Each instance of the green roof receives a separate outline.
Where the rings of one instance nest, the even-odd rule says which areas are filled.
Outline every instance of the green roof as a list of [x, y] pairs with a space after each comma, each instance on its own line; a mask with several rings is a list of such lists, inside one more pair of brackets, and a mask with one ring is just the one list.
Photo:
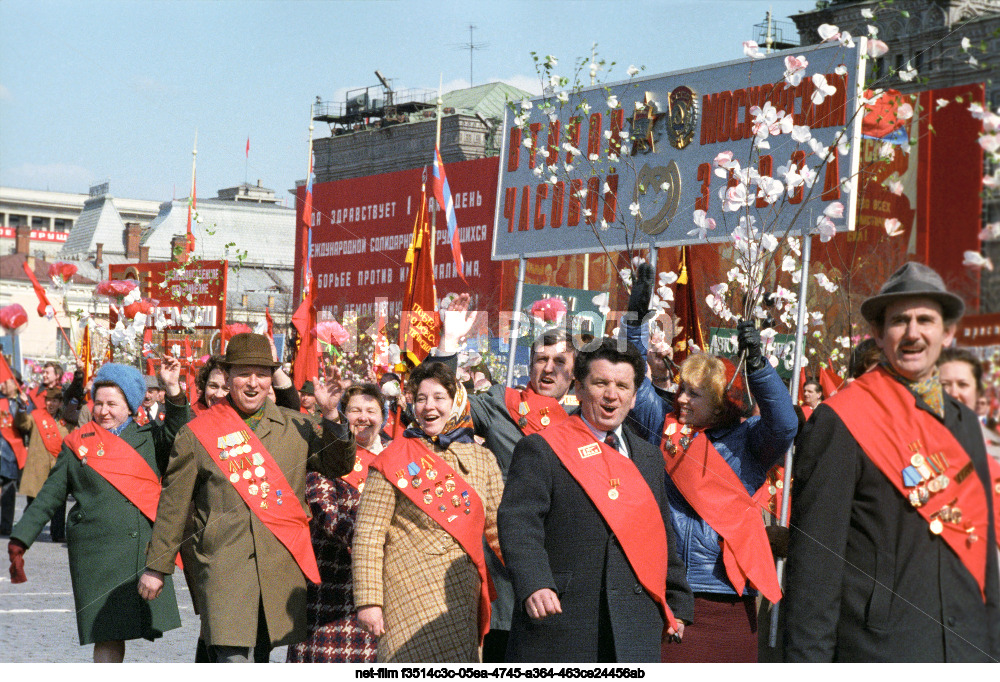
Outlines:
[[445, 93], [442, 97], [443, 106], [455, 108], [456, 112], [471, 115], [478, 113], [484, 117], [498, 119], [503, 117], [504, 107], [507, 101], [519, 101], [534, 97], [531, 93], [501, 82], [495, 82], [479, 86]]

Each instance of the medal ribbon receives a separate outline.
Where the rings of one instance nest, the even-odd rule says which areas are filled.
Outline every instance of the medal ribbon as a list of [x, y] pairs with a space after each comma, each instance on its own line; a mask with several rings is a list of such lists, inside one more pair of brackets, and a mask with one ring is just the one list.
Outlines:
[[[505, 392], [505, 403], [510, 417], [526, 436], [537, 433], [566, 419], [568, 415], [562, 405], [554, 398], [540, 395], [529, 387], [522, 390], [507, 388]], [[528, 408], [528, 412], [522, 415], [518, 410], [523, 402]], [[548, 423], [543, 425], [541, 421], [543, 416], [548, 418]], [[522, 417], [526, 422], [524, 426], [520, 426]]]
[[736, 474], [703, 432], [694, 431], [687, 448], [681, 446], [682, 427], [673, 414], [667, 414], [660, 448], [668, 475], [691, 507], [721, 538], [723, 561], [727, 576], [738, 594], [743, 595], [747, 582], [772, 603], [779, 601], [782, 595], [761, 513]]
[[19, 469], [23, 469], [25, 465], [27, 457], [27, 450], [22, 439], [13, 428], [13, 418], [8, 399], [3, 396], [0, 400], [0, 435], [11, 447], [15, 455]]
[[[367, 477], [369, 468], [376, 455], [361, 446], [357, 446], [355, 467], [348, 473], [340, 477], [355, 489], [360, 491]], [[361, 469], [357, 470], [359, 464]]]
[[[135, 506], [150, 522], [155, 522], [161, 488], [160, 479], [148, 463], [129, 443], [93, 422], [88, 422], [68, 435], [64, 442], [79, 460], [98, 474]], [[174, 559], [179, 567], [183, 565], [179, 556]]]
[[58, 457], [62, 444], [63, 437], [60, 432], [55, 418], [50, 415], [46, 410], [39, 410], [37, 409], [32, 411], [31, 415], [35, 424], [37, 431], [42, 438], [45, 449], [54, 457]]
[[[321, 582], [312, 544], [308, 520], [296, 493], [271, 455], [257, 436], [245, 423], [228, 402], [224, 401], [207, 410], [187, 424], [224, 476], [231, 484], [250, 509], [290, 553], [307, 579], [316, 584]], [[223, 458], [219, 457], [221, 435], [241, 432], [250, 452]], [[253, 472], [259, 466], [266, 470], [263, 477], [275, 493], [275, 504], [270, 504], [248, 490], [250, 485], [259, 486], [262, 481], [243, 477], [242, 472], [246, 470]], [[287, 504], [277, 504], [278, 490], [286, 493]], [[263, 462], [256, 466], [252, 460], [253, 455], [259, 455]], [[231, 477], [231, 473], [241, 474], [235, 483]]]
[[668, 565], [667, 535], [660, 508], [640, 471], [630, 459], [603, 443], [596, 441], [592, 432], [579, 415], [573, 415], [546, 429], [540, 434], [593, 503], [618, 540], [627, 559], [639, 581], [656, 602], [668, 626], [676, 628], [677, 623], [666, 601], [666, 585]]
[[951, 481], [946, 488], [931, 494], [927, 503], [916, 507], [916, 511], [931, 524], [944, 507], [960, 507], [963, 525], [938, 522], [941, 537], [958, 556], [983, 591], [985, 582], [987, 543], [976, 541], [974, 531], [985, 539], [989, 520], [986, 492], [969, 456], [947, 427], [926, 411], [917, 407], [914, 395], [879, 366], [824, 402], [836, 412], [864, 452], [905, 499], [911, 495], [904, 484], [902, 471], [911, 466], [913, 456], [918, 451], [926, 460], [933, 456], [935, 462], [948, 462], [943, 474]]
[[[451, 467], [419, 439], [404, 438], [394, 441], [370, 463], [370, 467], [380, 472], [406, 497], [454, 538], [474, 563], [480, 575], [481, 584], [478, 620], [480, 645], [489, 629], [491, 610], [490, 602], [497, 597], [486, 566], [483, 545], [483, 536], [485, 528], [485, 510], [481, 499], [476, 491]], [[422, 469], [416, 474], [400, 477], [396, 473], [425, 458], [439, 474], [431, 481], [423, 480], [416, 488], [411, 485], [413, 478], [421, 474], [426, 478], [426, 469]], [[435, 496], [430, 504], [425, 504], [423, 489], [436, 487], [436, 483], [442, 483], [450, 476], [457, 488], [440, 497]], [[460, 506], [456, 507], [450, 501], [451, 495], [460, 495]], [[444, 505], [445, 511], [440, 510], [439, 505]]]

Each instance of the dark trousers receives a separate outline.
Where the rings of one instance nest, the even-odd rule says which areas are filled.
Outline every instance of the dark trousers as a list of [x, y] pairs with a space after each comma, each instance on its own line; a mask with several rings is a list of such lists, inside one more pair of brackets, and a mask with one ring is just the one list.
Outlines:
[[0, 478], [0, 535], [5, 536], [9, 536], [13, 529], [16, 503], [17, 485], [17, 480], [8, 478]]

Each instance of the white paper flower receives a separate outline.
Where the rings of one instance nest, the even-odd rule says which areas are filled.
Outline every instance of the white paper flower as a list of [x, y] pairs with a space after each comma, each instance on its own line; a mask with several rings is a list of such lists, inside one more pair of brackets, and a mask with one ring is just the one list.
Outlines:
[[743, 49], [745, 56], [746, 56], [752, 59], [757, 59], [762, 58], [766, 55], [760, 50], [759, 46], [756, 42], [751, 40], [751, 41], [743, 41]]
[[993, 265], [991, 260], [980, 253], [975, 251], [968, 250], [964, 252], [963, 265], [975, 269], [979, 269], [984, 268], [989, 271], [993, 271]]
[[907, 82], [914, 80], [918, 74], [916, 69], [912, 67], [910, 61], [907, 61], [903, 70], [900, 71], [897, 75], [902, 81]]
[[887, 218], [884, 223], [886, 233], [889, 237], [893, 237], [901, 235], [903, 231], [901, 222], [895, 218]]
[[633, 77], [639, 73], [640, 71], [641, 70], [633, 65], [630, 65], [627, 70], [626, 73], [627, 71], [628, 76]]

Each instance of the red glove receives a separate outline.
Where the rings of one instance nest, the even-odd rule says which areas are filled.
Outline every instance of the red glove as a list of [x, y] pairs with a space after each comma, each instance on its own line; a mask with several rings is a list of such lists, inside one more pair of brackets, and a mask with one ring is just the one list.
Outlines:
[[10, 566], [9, 570], [11, 577], [11, 582], [15, 584], [27, 582], [27, 578], [24, 569], [24, 555], [26, 548], [19, 540], [11, 539], [8, 544], [8, 551], [10, 562]]

